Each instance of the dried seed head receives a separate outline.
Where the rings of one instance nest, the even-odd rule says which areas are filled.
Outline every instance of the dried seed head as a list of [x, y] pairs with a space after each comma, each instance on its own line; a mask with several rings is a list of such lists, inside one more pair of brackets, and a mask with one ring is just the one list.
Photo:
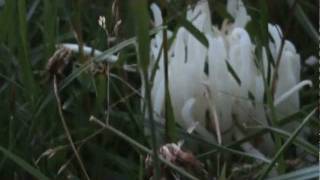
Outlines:
[[62, 47], [62, 48], [57, 49], [53, 55], [52, 55], [48, 61], [46, 66], [46, 70], [52, 75], [55, 74], [59, 75], [63, 75], [63, 71], [68, 64], [69, 64], [72, 51], [66, 48]]

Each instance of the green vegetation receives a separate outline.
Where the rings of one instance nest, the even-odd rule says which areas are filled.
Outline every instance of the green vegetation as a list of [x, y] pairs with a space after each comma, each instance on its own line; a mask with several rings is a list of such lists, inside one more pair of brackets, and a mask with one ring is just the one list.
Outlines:
[[[0, 179], [89, 179], [93, 180], [106, 179], [148, 179], [152, 170], [156, 178], [166, 173], [173, 179], [172, 172], [186, 179], [205, 179], [211, 176], [220, 180], [235, 179], [250, 179], [254, 178], [267, 179], [270, 172], [276, 168], [280, 172], [278, 177], [272, 177], [272, 180], [289, 179], [303, 180], [318, 177], [318, 163], [309, 159], [318, 159], [318, 134], [320, 126], [318, 116], [318, 64], [308, 65], [305, 61], [313, 54], [318, 60], [319, 26], [318, 11], [319, 1], [309, 0], [289, 0], [285, 1], [269, 0], [243, 0], [252, 20], [246, 28], [257, 47], [257, 58], [262, 58], [261, 47], [268, 44], [269, 35], [267, 30], [268, 22], [277, 23], [282, 27], [285, 37], [294, 43], [301, 58], [301, 79], [310, 79], [315, 86], [303, 88], [300, 92], [301, 111], [278, 120], [273, 111], [272, 87], [264, 83], [271, 92], [266, 92], [266, 105], [270, 111], [271, 117], [269, 126], [254, 127], [257, 131], [227, 145], [215, 144], [196, 133], [189, 134], [178, 124], [173, 116], [172, 104], [168, 86], [165, 90], [168, 125], [153, 121], [151, 97], [152, 82], [147, 79], [153, 76], [154, 71], [148, 69], [149, 62], [150, 40], [157, 33], [170, 30], [176, 35], [177, 28], [182, 26], [189, 31], [205, 46], [209, 46], [206, 36], [196, 29], [185, 17], [189, 5], [193, 6], [198, 0], [178, 0], [168, 2], [164, 0], [105, 0], [0, 0], [0, 163]], [[275, 154], [271, 157], [266, 158], [245, 152], [240, 148], [240, 144], [255, 139], [265, 133], [271, 133], [276, 142]], [[193, 165], [201, 162], [204, 166], [187, 167], [167, 160], [159, 155], [158, 148], [167, 143], [177, 143], [177, 140], [184, 140], [183, 150], [189, 155]], [[226, 10], [225, 0], [209, 0], [213, 24], [220, 27], [226, 18], [232, 19]], [[153, 27], [149, 5], [155, 1], [161, 8], [166, 10], [164, 25], [159, 27]], [[59, 51], [60, 43], [73, 43], [79, 45], [78, 53], [66, 49]], [[280, 128], [292, 121], [300, 122], [291, 133]], [[85, 52], [84, 45], [103, 51], [98, 55], [93, 57], [94, 52]], [[297, 136], [304, 129], [311, 129], [307, 139]], [[165, 36], [164, 38], [166, 53], [173, 40]], [[99, 26], [98, 20], [101, 15], [105, 17], [105, 29]], [[151, 168], [146, 165], [147, 154], [152, 158]], [[303, 153], [296, 153], [296, 146], [302, 149]]]

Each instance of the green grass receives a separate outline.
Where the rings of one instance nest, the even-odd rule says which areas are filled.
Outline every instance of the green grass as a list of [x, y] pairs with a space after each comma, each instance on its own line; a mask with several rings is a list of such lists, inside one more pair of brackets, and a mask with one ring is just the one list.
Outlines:
[[[112, 12], [113, 1], [94, 0], [90, 1], [82, 0], [67, 1], [59, 0], [5, 0], [5, 5], [0, 7], [0, 163], [0, 179], [66, 179], [71, 176], [75, 179], [85, 179], [85, 176], [70, 145], [66, 131], [70, 134], [90, 179], [143, 179], [146, 174], [144, 160], [148, 154], [153, 155], [157, 174], [161, 175], [161, 167], [166, 166], [186, 179], [203, 179], [194, 172], [167, 161], [157, 155], [157, 150], [160, 145], [173, 139], [183, 139], [187, 142], [185, 148], [193, 153], [205, 166], [210, 175], [219, 179], [235, 179], [244, 177], [248, 174], [263, 179], [267, 177], [268, 173], [276, 164], [280, 164], [281, 174], [278, 179], [304, 179], [317, 176], [315, 170], [319, 166], [307, 164], [303, 159], [301, 170], [293, 172], [294, 167], [287, 165], [286, 160], [299, 157], [293, 151], [294, 145], [301, 146], [305, 151], [306, 156], [317, 156], [317, 150], [319, 123], [315, 115], [309, 118], [308, 114], [317, 106], [318, 78], [318, 68], [303, 66], [302, 79], [312, 79], [314, 86], [301, 91], [301, 109], [298, 113], [280, 120], [271, 116], [276, 121], [267, 127], [257, 127], [257, 132], [226, 146], [214, 144], [199, 136], [186, 134], [171, 118], [166, 127], [153, 122], [151, 112], [146, 119], [140, 103], [145, 102], [147, 113], [151, 107], [150, 98], [150, 89], [153, 83], [148, 81], [149, 46], [150, 38], [157, 32], [165, 32], [167, 27], [175, 32], [178, 26], [183, 26], [195, 36], [202, 44], [209, 46], [206, 37], [184, 18], [187, 2], [180, 0], [167, 4], [167, 17], [165, 26], [154, 29], [150, 28], [150, 15], [146, 0], [140, 0], [132, 4], [130, 0], [117, 0], [116, 9], [122, 22], [118, 31], [114, 33], [114, 27], [117, 21], [116, 16]], [[296, 46], [304, 64], [305, 59], [311, 55], [318, 55], [318, 18], [317, 13], [319, 2], [311, 1], [299, 1], [292, 15], [293, 20], [287, 36]], [[263, 1], [259, 2], [247, 0], [245, 4], [254, 21], [247, 27], [258, 49], [267, 42], [268, 38], [266, 22], [275, 22], [285, 28], [290, 6], [293, 1]], [[56, 50], [56, 45], [63, 42], [69, 42], [89, 45], [104, 51], [102, 55], [91, 59], [80, 53], [74, 53], [63, 74], [58, 76], [58, 92], [62, 102], [63, 115], [67, 129], [63, 127], [53, 87], [53, 75], [46, 71], [46, 63]], [[262, 164], [262, 168], [254, 168], [257, 157], [241, 151], [238, 145], [265, 133], [271, 133], [277, 141], [276, 154]], [[224, 0], [209, 0], [215, 25], [221, 25], [223, 19], [230, 17], [225, 10]], [[283, 125], [293, 120], [301, 123], [294, 132], [287, 132], [281, 129]], [[302, 128], [310, 128], [314, 134], [307, 140], [295, 137]], [[98, 19], [101, 15], [106, 16], [108, 35], [98, 26]], [[221, 162], [221, 171], [216, 165], [217, 153], [231, 157], [232, 160]], [[123, 69], [123, 64], [138, 64], [136, 72], [128, 72]], [[244, 168], [236, 173], [232, 173], [235, 166], [243, 167], [249, 163], [253, 168], [249, 174]], [[110, 54], [119, 54], [119, 60], [113, 64], [105, 60]], [[91, 70], [94, 64], [100, 65], [104, 69], [94, 74]], [[88, 121], [91, 116], [104, 123], [109, 118], [108, 124], [99, 124]], [[154, 134], [150, 136], [143, 130], [150, 126]], [[141, 100], [142, 90], [146, 95], [146, 99]], [[145, 81], [145, 89], [141, 89], [141, 81]], [[281, 7], [283, 11], [278, 11], [273, 7]], [[116, 41], [108, 42], [112, 37], [116, 37]], [[272, 100], [267, 106], [272, 110]], [[167, 91], [167, 102], [171, 95]], [[191, 147], [200, 147], [197, 151]]]

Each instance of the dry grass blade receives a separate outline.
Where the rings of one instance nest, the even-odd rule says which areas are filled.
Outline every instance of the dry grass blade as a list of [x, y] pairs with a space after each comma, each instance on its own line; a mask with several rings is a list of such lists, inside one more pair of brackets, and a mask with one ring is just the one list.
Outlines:
[[87, 180], [90, 180], [90, 178], [87, 172], [79, 154], [75, 146], [72, 138], [67, 125], [66, 121], [65, 121], [62, 109], [61, 101], [59, 96], [57, 84], [57, 79], [55, 74], [54, 76], [53, 84], [54, 88], [54, 92], [57, 102], [59, 114], [63, 125], [64, 130], [71, 146], [74, 153], [82, 171], [84, 174]]

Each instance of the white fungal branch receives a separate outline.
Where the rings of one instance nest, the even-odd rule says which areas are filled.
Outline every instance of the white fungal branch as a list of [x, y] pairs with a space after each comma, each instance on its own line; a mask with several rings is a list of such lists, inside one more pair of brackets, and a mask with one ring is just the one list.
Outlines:
[[[88, 56], [92, 56], [95, 57], [99, 56], [103, 54], [103, 52], [92, 47], [86, 46], [84, 44], [83, 49], [83, 51], [84, 55]], [[61, 43], [63, 44], [59, 44], [58, 47], [63, 47], [68, 49], [75, 53], [79, 53], [80, 46], [78, 44], [70, 43]], [[118, 56], [116, 55], [108, 55], [110, 56], [106, 56], [106, 61], [110, 63], [114, 63], [118, 60]]]
[[282, 102], [288, 98], [294, 93], [298, 91], [305, 86], [307, 86], [307, 85], [311, 87], [312, 86], [312, 82], [309, 80], [305, 80], [300, 82], [299, 83], [290, 89], [279, 97], [274, 101], [274, 106], [276, 106], [280, 104]]

